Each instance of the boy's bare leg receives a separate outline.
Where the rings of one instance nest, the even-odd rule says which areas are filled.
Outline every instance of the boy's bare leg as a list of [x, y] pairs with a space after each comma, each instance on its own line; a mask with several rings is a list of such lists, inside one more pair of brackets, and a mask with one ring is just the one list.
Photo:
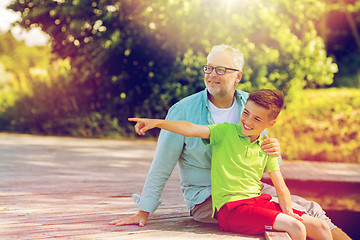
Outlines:
[[320, 240], [325, 239], [329, 239], [329, 240], [333, 239], [332, 236], [330, 229], [327, 223], [324, 221], [314, 217], [304, 214], [303, 216], [302, 214], [303, 221], [301, 222], [305, 225], [306, 229], [307, 236], [314, 240], [318, 239]]
[[303, 224], [298, 220], [293, 217], [290, 216], [283, 213], [279, 213], [276, 218], [273, 227], [274, 230], [287, 232], [290, 236], [292, 240], [306, 240], [306, 229], [304, 224]]
[[[212, 213], [212, 209], [211, 198], [210, 196], [204, 203], [197, 205], [191, 212], [191, 214], [196, 221], [206, 223], [217, 223], [216, 219], [215, 219], [211, 217]], [[324, 211], [320, 208], [319, 204], [303, 199], [307, 202], [311, 202], [311, 204], [306, 204], [311, 207], [310, 208], [313, 213], [315, 209], [321, 209], [316, 213], [324, 216], [320, 217], [320, 219], [321, 219], [325, 217], [328, 219], [327, 222], [329, 226], [334, 226], [331, 230], [331, 235], [332, 233], [333, 240], [351, 240], [351, 238], [344, 232], [339, 228], [332, 224], [329, 218], [327, 218]], [[300, 197], [296, 196], [292, 196], [294, 199], [297, 204], [298, 202]], [[298, 209], [301, 210], [303, 209]]]
[[[327, 222], [329, 226], [334, 240], [351, 240], [351, 239], [348, 235], [335, 225], [332, 223], [331, 219], [327, 217], [325, 212], [318, 203], [317, 203], [313, 201], [309, 201], [299, 196], [293, 195], [291, 195], [292, 206], [293, 208], [301, 211], [305, 211], [308, 215], [318, 218]], [[274, 202], [278, 202], [276, 195], [276, 192], [274, 187], [268, 184], [263, 184], [261, 192], [264, 193], [268, 194], [273, 197]]]

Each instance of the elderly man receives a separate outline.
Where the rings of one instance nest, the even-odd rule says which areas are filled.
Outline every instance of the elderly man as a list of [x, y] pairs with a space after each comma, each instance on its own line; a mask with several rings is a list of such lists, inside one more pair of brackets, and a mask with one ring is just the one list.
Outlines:
[[[135, 224], [143, 226], [147, 223], [148, 215], [154, 212], [161, 202], [160, 198], [162, 191], [176, 164], [178, 164], [181, 178], [181, 185], [186, 203], [191, 216], [198, 222], [217, 223], [212, 217], [211, 186], [210, 173], [212, 146], [205, 146], [199, 138], [186, 137], [162, 130], [159, 137], [156, 152], [141, 195], [134, 194], [133, 197], [139, 209], [138, 213], [132, 216], [110, 222], [116, 226]], [[203, 125], [227, 122], [232, 123], [239, 123], [240, 115], [244, 108], [248, 93], [236, 89], [237, 85], [242, 79], [243, 56], [240, 51], [225, 45], [213, 46], [207, 58], [207, 65], [202, 66], [205, 76], [204, 80], [206, 89], [183, 99], [170, 108], [166, 120], [183, 120]], [[350, 239], [344, 232], [333, 224], [318, 204], [293, 195], [292, 200], [293, 207], [307, 212], [309, 215], [317, 217], [327, 221], [330, 227], [334, 239]], [[280, 146], [277, 140], [270, 138], [263, 143], [262, 147], [270, 156], [280, 156]], [[276, 192], [272, 186], [263, 183], [262, 193], [270, 194], [276, 202]]]

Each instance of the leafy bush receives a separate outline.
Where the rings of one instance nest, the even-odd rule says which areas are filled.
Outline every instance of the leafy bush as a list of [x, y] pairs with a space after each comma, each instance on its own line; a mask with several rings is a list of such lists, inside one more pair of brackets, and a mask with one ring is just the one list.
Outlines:
[[300, 160], [323, 161], [337, 162], [360, 163], [360, 89], [321, 89], [316, 90], [305, 90], [284, 109], [274, 127], [268, 131], [279, 140], [282, 147], [282, 155], [284, 159], [293, 160]]
[[22, 15], [19, 25], [26, 29], [37, 26], [50, 35], [52, 52], [61, 58], [69, 60], [71, 67], [68, 71], [70, 82], [67, 86], [69, 92], [81, 111], [81, 116], [89, 116], [93, 113], [107, 114], [116, 119], [129, 135], [127, 117], [132, 116], [163, 117], [170, 106], [178, 100], [203, 88], [203, 74], [200, 66], [206, 63], [206, 56], [213, 45], [227, 44], [240, 49], [245, 57], [244, 75], [241, 88], [248, 91], [262, 87], [271, 87], [281, 89], [292, 94], [305, 86], [322, 86], [331, 84], [338, 67], [326, 53], [324, 42], [318, 35], [314, 23], [319, 16], [319, 8], [315, 0], [305, 3], [301, 0], [284, 1], [280, 0], [243, 2], [239, 1], [228, 2], [224, 1], [203, 1], [199, 0], [181, 1], [154, 0], [150, 1], [130, 0], [106, 0], [98, 1], [88, 0], [74, 1], [70, 0], [56, 1], [28, 1], [16, 0], [8, 7]]

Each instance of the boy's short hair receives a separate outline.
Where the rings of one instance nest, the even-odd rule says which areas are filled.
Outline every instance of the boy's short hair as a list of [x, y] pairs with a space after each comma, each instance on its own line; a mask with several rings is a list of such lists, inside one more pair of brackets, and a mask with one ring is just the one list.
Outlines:
[[273, 112], [270, 115], [271, 118], [276, 119], [283, 107], [284, 103], [284, 96], [282, 92], [277, 90], [264, 89], [261, 89], [251, 92], [247, 100], [247, 101], [251, 101], [250, 100], [267, 109], [269, 109]]

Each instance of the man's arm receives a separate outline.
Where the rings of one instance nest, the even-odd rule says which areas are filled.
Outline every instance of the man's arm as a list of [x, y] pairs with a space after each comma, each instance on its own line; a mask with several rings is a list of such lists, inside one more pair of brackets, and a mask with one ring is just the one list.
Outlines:
[[291, 195], [289, 190], [285, 183], [285, 182], [280, 171], [273, 171], [269, 173], [269, 174], [273, 184], [276, 190], [277, 195], [279, 200], [279, 204], [283, 212], [288, 215], [292, 216], [301, 221], [303, 219], [296, 214], [293, 213], [293, 212], [291, 204]]
[[[168, 131], [161, 130], [158, 140], [154, 157], [142, 191], [141, 195], [134, 194], [133, 197], [139, 210], [136, 214], [124, 218], [120, 218], [109, 223], [110, 224], [119, 226], [124, 225], [135, 225], [144, 226], [147, 222], [149, 214], [155, 212], [161, 202], [160, 197], [167, 181], [181, 156], [184, 147], [185, 137]], [[173, 106], [169, 111], [166, 117], [167, 120], [181, 120], [185, 119], [182, 109]]]
[[129, 118], [128, 121], [138, 122], [135, 126], [135, 131], [140, 135], [144, 135], [146, 131], [156, 127], [176, 133], [182, 135], [186, 137], [197, 137], [205, 139], [210, 139], [210, 130], [207, 126], [195, 124], [187, 121], [173, 121], [158, 119], [135, 118]]
[[[184, 137], [174, 133], [162, 130], [159, 136], [155, 153], [153, 160], [140, 196], [136, 194], [132, 195], [139, 210], [137, 213], [131, 216], [123, 218], [120, 218], [109, 223], [109, 224], [118, 226], [127, 225], [135, 225], [144, 226], [147, 222], [149, 214], [155, 212], [161, 202], [160, 197], [164, 187], [173, 170], [177, 163], [177, 162], [181, 155], [184, 144]], [[170, 110], [168, 116], [171, 119], [179, 117], [177, 113]]]

